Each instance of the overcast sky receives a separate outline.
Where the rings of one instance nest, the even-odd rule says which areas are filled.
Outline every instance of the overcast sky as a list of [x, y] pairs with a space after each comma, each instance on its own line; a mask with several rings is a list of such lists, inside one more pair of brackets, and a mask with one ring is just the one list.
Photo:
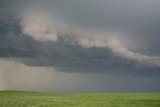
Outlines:
[[160, 35], [160, 0], [11, 0], [1, 0], [0, 3], [0, 89], [3, 90], [7, 89], [20, 90], [43, 91], [160, 91]]

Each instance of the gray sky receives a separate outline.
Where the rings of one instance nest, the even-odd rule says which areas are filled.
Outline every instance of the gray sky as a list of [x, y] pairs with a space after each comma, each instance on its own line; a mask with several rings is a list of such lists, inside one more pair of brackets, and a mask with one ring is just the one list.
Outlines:
[[160, 32], [160, 1], [158, 0], [80, 0], [15, 0], [11, 1], [7, 0], [1, 0], [0, 3], [0, 69], [0, 82], [1, 84], [0, 89], [34, 90], [35, 91], [160, 91], [160, 47], [159, 38]]

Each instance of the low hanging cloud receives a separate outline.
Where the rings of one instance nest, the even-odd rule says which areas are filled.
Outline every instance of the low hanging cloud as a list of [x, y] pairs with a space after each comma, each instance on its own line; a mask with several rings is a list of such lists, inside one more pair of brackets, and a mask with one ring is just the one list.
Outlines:
[[88, 40], [90, 39], [81, 39], [79, 42], [80, 45], [84, 47], [104, 47], [110, 49], [111, 49], [111, 50], [115, 55], [119, 57], [128, 60], [126, 61], [130, 61], [140, 64], [140, 66], [151, 67], [160, 67], [160, 57], [158, 56], [149, 56], [136, 52], [131, 51], [124, 47], [121, 43], [119, 39], [115, 38], [100, 39], [96, 38], [95, 39], [91, 38], [93, 39]]
[[160, 52], [159, 44], [160, 36], [160, 10], [160, 0], [117, 0], [117, 2], [110, 0], [35, 0], [14, 0], [14, 3], [9, 0], [1, 0], [0, 7], [0, 77], [0, 90], [19, 90], [42, 91], [93, 91], [160, 91], [160, 58], [159, 54]]
[[127, 61], [132, 61], [137, 63], [140, 64], [141, 64], [141, 66], [156, 67], [160, 67], [160, 57], [156, 56], [149, 56], [136, 52], [131, 51], [124, 47], [122, 45], [118, 39], [109, 39], [107, 45], [108, 43], [108, 48], [110, 48], [114, 54], [115, 54], [120, 57], [129, 60]]
[[22, 30], [23, 33], [34, 38], [35, 40], [43, 42], [52, 41], [56, 41], [60, 39], [66, 40], [72, 43], [72, 44], [76, 44], [81, 46], [85, 48], [95, 47], [100, 48], [106, 48], [111, 50], [115, 56], [122, 58], [127, 61], [133, 62], [137, 65], [148, 67], [160, 67], [160, 57], [158, 56], [148, 56], [137, 52], [131, 51], [122, 45], [119, 39], [115, 37], [110, 37], [108, 36], [99, 38], [98, 36], [87, 37], [83, 36], [72, 36], [66, 33], [60, 33], [62, 29], [59, 30], [55, 25], [48, 22], [50, 22], [49, 19], [38, 16], [31, 17], [27, 16], [28, 17], [23, 17], [21, 23], [20, 21], [20, 26]]
[[33, 16], [29, 15], [25, 15], [20, 23], [20, 25], [22, 28], [23, 33], [34, 38], [35, 40], [42, 41], [47, 41], [51, 40], [53, 41], [57, 41], [57, 33], [56, 29], [52, 28], [55, 26], [50, 26], [50, 23], [52, 23], [46, 20], [49, 20], [45, 17], [41, 16], [36, 16], [36, 17], [32, 15]]

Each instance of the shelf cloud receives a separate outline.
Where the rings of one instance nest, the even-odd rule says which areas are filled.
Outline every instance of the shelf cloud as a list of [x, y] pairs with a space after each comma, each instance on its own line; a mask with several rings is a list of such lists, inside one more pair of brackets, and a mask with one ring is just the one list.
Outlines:
[[98, 48], [106, 48], [111, 49], [111, 50], [115, 55], [128, 61], [131, 61], [139, 64], [143, 66], [152, 67], [160, 67], [160, 57], [158, 56], [149, 56], [136, 52], [131, 51], [126, 48], [121, 44], [120, 40], [114, 37], [107, 38], [97, 37], [99, 36], [94, 37], [94, 36], [88, 38], [83, 36], [84, 37], [73, 36], [68, 35], [70, 34], [61, 34], [58, 32], [64, 32], [60, 29], [56, 31], [55, 28], [54, 24], [49, 23], [49, 17], [48, 19], [43, 17], [44, 16], [32, 16], [26, 15], [26, 17], [23, 17], [21, 22], [20, 23], [21, 28], [23, 33], [26, 35], [33, 37], [35, 40], [43, 42], [49, 41], [53, 41], [53, 42], [58, 40], [58, 38], [62, 38], [63, 36], [64, 41], [67, 40], [73, 44], [73, 45], [76, 44], [81, 46], [85, 48], [97, 47]]
[[[141, 90], [157, 90], [160, 88], [159, 84], [160, 70], [160, 45], [159, 41], [160, 29], [160, 1], [156, 0], [117, 0], [116, 2], [111, 0], [75, 0], [77, 1], [69, 0], [20, 0], [14, 0], [14, 2], [10, 2], [9, 0], [1, 0], [0, 3], [0, 85], [0, 89], [23, 89], [27, 88], [27, 90], [33, 89], [38, 90], [40, 89], [45, 90], [51, 90], [55, 88], [64, 86], [67, 90], [72, 89], [78, 90], [74, 86], [68, 87], [64, 85], [70, 83], [70, 79], [59, 86], [58, 84], [61, 78], [52, 75], [58, 75], [62, 73], [62, 78], [66, 76], [69, 77], [78, 78], [74, 84], [79, 84], [82, 86], [81, 90], [92, 90], [93, 87], [96, 90], [107, 89], [104, 83], [99, 78], [109, 78], [113, 82], [107, 84], [111, 87], [107, 90], [117, 89], [120, 87], [120, 90], [131, 90], [126, 85], [118, 86], [117, 85], [121, 79], [121, 84], [128, 84], [133, 83], [136, 91], [141, 86]], [[93, 80], [96, 84], [92, 86], [83, 85], [81, 78], [86, 81], [90, 81]], [[43, 76], [43, 81], [45, 85], [41, 87], [38, 81], [40, 81], [43, 74], [48, 78], [46, 80]], [[32, 75], [30, 79], [34, 81], [33, 86], [29, 78], [22, 78], [26, 76]], [[139, 85], [135, 85], [133, 81], [138, 78]], [[55, 82], [56, 86], [48, 86], [54, 81], [59, 81]], [[104, 86], [96, 87], [100, 82], [102, 82]], [[13, 82], [9, 77], [13, 72]], [[151, 89], [151, 83], [154, 84], [155, 88]], [[148, 83], [144, 84], [142, 83], [148, 79]], [[26, 88], [23, 83], [28, 84]], [[36, 85], [40, 88], [35, 88], [34, 85]], [[10, 66], [10, 70], [5, 66]], [[147, 89], [142, 89], [144, 85]], [[44, 70], [48, 72], [45, 75]], [[37, 79], [33, 78], [35, 74]], [[55, 80], [51, 77], [58, 78]], [[132, 80], [128, 81], [131, 76]], [[22, 84], [19, 80], [23, 80]], [[83, 77], [84, 75], [88, 75], [84, 78]], [[116, 86], [111, 86], [112, 83]], [[101, 76], [105, 74], [105, 77]], [[16, 85], [16, 81], [19, 85]], [[103, 81], [108, 81], [107, 79]]]

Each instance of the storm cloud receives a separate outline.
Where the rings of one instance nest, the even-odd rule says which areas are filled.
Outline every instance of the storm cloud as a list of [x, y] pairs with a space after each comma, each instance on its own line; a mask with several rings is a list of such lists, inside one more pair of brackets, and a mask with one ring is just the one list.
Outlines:
[[[92, 75], [111, 75], [132, 76], [137, 78], [141, 77], [150, 79], [155, 77], [157, 82], [159, 81], [160, 71], [160, 53], [159, 45], [160, 36], [159, 38], [160, 22], [160, 2], [157, 0], [102, 0], [96, 1], [98, 0], [50, 0], [42, 1], [44, 0], [22, 1], [16, 0], [12, 3], [6, 0], [2, 0], [0, 7], [0, 54], [1, 59], [5, 58], [19, 63], [30, 68], [38, 67], [38, 71], [42, 66], [42, 71], [48, 67], [54, 68], [54, 71], [68, 73], [86, 73]], [[16, 5], [20, 3], [20, 7]], [[158, 83], [155, 87], [159, 87]], [[116, 79], [116, 76], [112, 77]]]

